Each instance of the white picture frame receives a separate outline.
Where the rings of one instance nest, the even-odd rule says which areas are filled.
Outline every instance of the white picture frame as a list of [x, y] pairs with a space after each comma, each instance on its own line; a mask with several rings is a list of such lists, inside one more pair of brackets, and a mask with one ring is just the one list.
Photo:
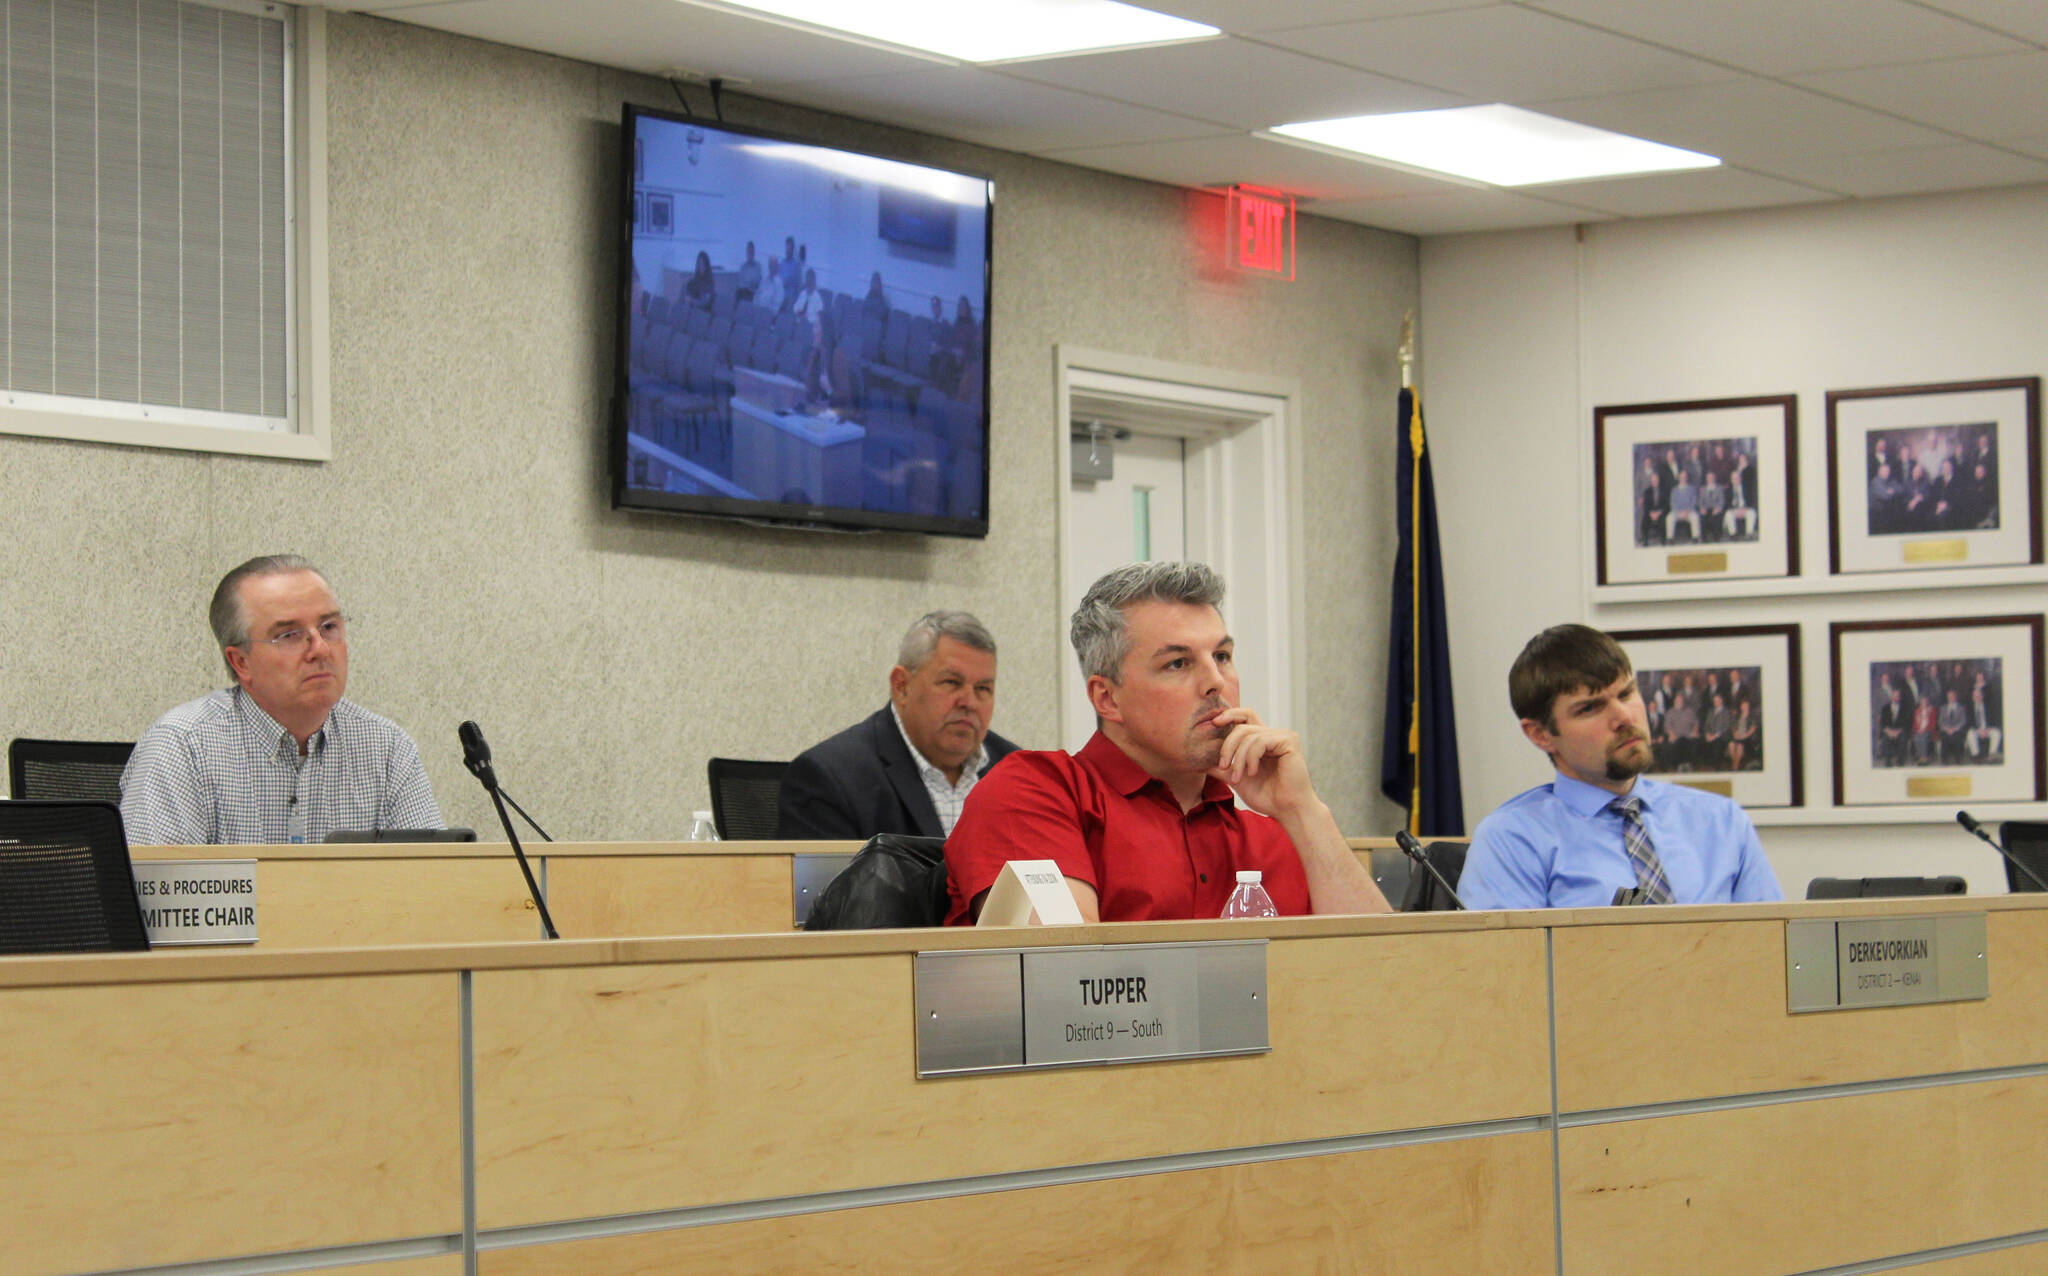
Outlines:
[[[1656, 761], [1648, 773], [1655, 778], [1728, 796], [1747, 808], [1796, 808], [1805, 803], [1799, 625], [1769, 625], [1622, 631], [1611, 634], [1629, 655], [1649, 719]], [[1666, 736], [1674, 696], [1683, 698], [1687, 678], [1698, 691], [1690, 719], [1697, 734], [1690, 744]], [[1720, 695], [1735, 727], [1719, 744], [1705, 738], [1706, 718], [1714, 711], [1710, 693]], [[1749, 740], [1739, 741], [1742, 701], [1751, 704]]]
[[[1797, 402], [1794, 394], [1729, 399], [1605, 406], [1594, 409], [1596, 586], [1670, 584], [1678, 594], [1685, 585], [1710, 580], [1779, 578], [1798, 575]], [[1704, 511], [1700, 485], [1720, 486], [1725, 501], [1736, 486], [1739, 471], [1749, 518]], [[1665, 513], [1656, 513], [1653, 480], [1674, 471], [1690, 476], [1693, 496], [1681, 495], [1675, 479], [1662, 484]], [[1677, 507], [1689, 501], [1697, 508], [1689, 515]]]
[[[2048, 797], [2041, 715], [2043, 616], [2039, 614], [1833, 623], [1831, 628], [1834, 770], [1834, 801], [1837, 806], [2041, 801]], [[1999, 737], [1976, 745], [1966, 736], [1954, 741], [1939, 717], [1953, 688], [1967, 720], [1981, 679]], [[1922, 704], [1933, 704], [1936, 718], [1925, 733], [1916, 719]], [[1911, 682], [1900, 671], [1909, 667], [1917, 671]], [[1889, 726], [1909, 713], [1902, 730]], [[1881, 713], [1878, 701], [1899, 706]]]

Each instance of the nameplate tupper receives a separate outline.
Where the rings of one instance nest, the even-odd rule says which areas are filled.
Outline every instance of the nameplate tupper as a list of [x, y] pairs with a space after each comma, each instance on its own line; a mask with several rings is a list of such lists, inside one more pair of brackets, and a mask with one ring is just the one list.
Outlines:
[[919, 1077], [1263, 1053], [1269, 1050], [1266, 1002], [1266, 948], [1263, 939], [1199, 943], [920, 953], [914, 962]]
[[144, 926], [152, 946], [253, 944], [258, 942], [255, 859], [228, 860], [168, 860], [136, 861], [132, 865]]
[[1971, 913], [1921, 917], [1788, 921], [1786, 935], [1788, 1011], [1794, 1013], [1982, 999], [1988, 998], [1988, 955], [1985, 914]]

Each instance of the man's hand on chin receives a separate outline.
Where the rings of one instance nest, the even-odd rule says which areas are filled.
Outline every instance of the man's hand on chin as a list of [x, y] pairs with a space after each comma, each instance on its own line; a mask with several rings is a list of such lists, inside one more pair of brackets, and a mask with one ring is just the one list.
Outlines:
[[1227, 730], [1218, 764], [1207, 773], [1231, 786], [1243, 803], [1257, 813], [1279, 820], [1309, 809], [1318, 801], [1309, 774], [1299, 737], [1292, 731], [1264, 724], [1253, 710], [1242, 706], [1224, 710], [1212, 721]]

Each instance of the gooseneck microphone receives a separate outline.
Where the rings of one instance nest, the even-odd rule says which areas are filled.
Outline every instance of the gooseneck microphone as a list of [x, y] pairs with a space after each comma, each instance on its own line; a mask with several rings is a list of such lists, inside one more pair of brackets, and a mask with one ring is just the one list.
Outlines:
[[501, 790], [494, 772], [491, 750], [478, 724], [473, 721], [464, 721], [457, 730], [464, 753], [464, 765], [482, 783], [486, 790], [501, 797], [546, 841], [554, 840], [509, 793]]
[[1959, 810], [1956, 814], [1957, 822], [1966, 830], [1993, 848], [2010, 864], [2018, 869], [2039, 890], [2048, 892], [2048, 884], [2030, 867], [2006, 848], [2001, 839], [1995, 838], [1974, 818], [1967, 811]]
[[[493, 769], [489, 747], [478, 724], [472, 720], [459, 724], [458, 735], [464, 751], [464, 764], [478, 779], [491, 797], [541, 919], [546, 937], [550, 940], [559, 938], [544, 898], [540, 891], [506, 808], [510, 796], [502, 792]], [[521, 808], [520, 813], [546, 840], [553, 841]]]
[[1400, 830], [1393, 834], [1397, 845], [1408, 858], [1426, 870], [1435, 880], [1458, 910], [1465, 910], [1466, 906], [1444, 874], [1435, 866], [1427, 851], [1416, 838], [1405, 830]]
[[464, 721], [459, 725], [458, 734], [463, 750], [465, 767], [482, 782], [486, 789], [494, 789], [498, 785], [492, 766], [490, 749], [478, 724], [473, 721]]

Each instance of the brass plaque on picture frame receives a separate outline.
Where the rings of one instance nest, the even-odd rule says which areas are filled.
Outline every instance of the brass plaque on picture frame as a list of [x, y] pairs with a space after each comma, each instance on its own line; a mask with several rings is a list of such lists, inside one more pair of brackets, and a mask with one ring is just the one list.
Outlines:
[[1700, 552], [1668, 555], [1667, 569], [1673, 574], [1726, 573], [1729, 564], [1728, 555], [1724, 552]]

